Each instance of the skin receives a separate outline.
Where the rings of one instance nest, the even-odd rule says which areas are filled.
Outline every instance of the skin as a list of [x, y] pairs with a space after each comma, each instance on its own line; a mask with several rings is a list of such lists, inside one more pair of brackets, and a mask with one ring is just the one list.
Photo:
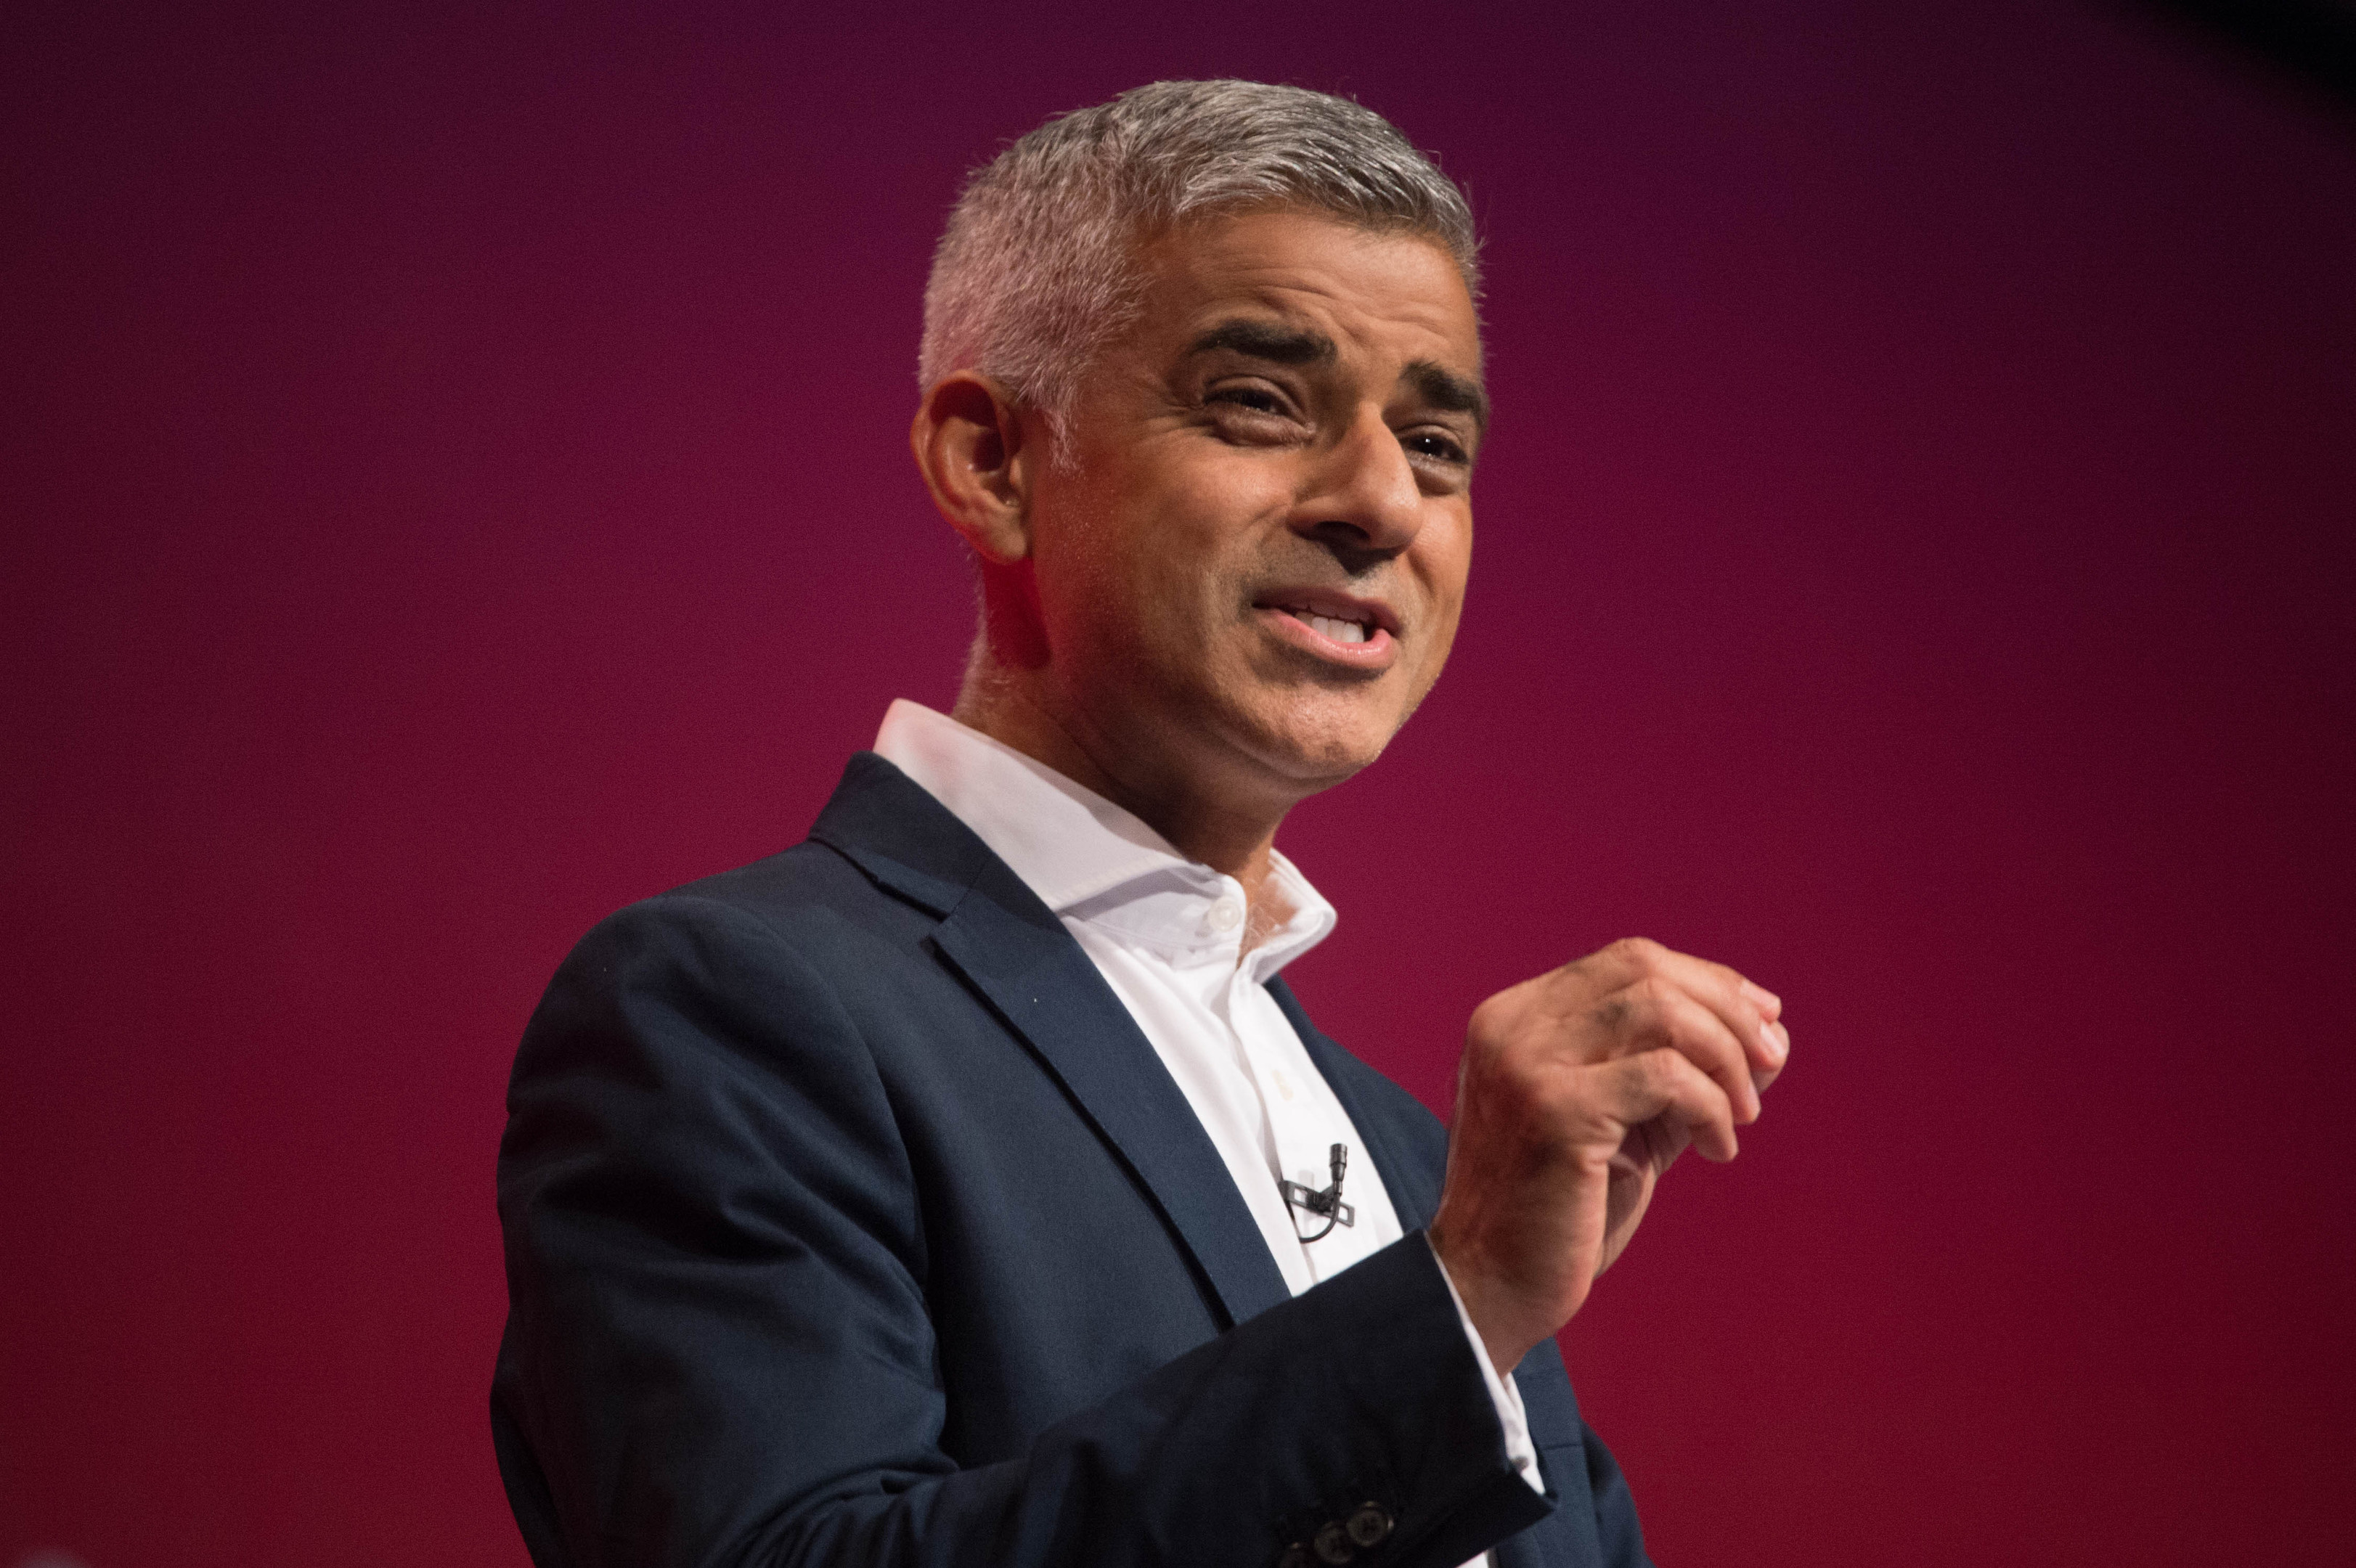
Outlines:
[[[984, 375], [961, 370], [928, 389], [911, 430], [913, 451], [938, 507], [980, 563], [984, 622], [954, 716], [1130, 810], [1190, 858], [1238, 880], [1261, 931], [1283, 920], [1267, 880], [1274, 832], [1291, 805], [1370, 764], [1438, 679], [1461, 618], [1472, 539], [1470, 485], [1486, 419], [1477, 318], [1447, 251], [1420, 236], [1370, 232], [1299, 210], [1261, 210], [1197, 221], [1142, 244], [1143, 310], [1085, 377], [1056, 461], [1045, 420]], [[1563, 1326], [1636, 1228], [1658, 1178], [1688, 1145], [1725, 1160], [1789, 1050], [1776, 999], [1731, 971], [1644, 943], [1622, 943], [1489, 998], [1469, 1028], [1445, 1190], [1430, 1238], [1500, 1372]], [[1318, 614], [1364, 624], [1365, 642], [1322, 634]]]
[[[1148, 287], [1141, 324], [1103, 355], [1081, 386], [1064, 462], [1052, 461], [1045, 422], [977, 374], [949, 376], [929, 394], [913, 432], [918, 459], [943, 510], [980, 560], [987, 628], [955, 716], [1033, 754], [1138, 814], [1187, 854], [1260, 891], [1276, 827], [1292, 805], [1370, 763], [1439, 676], [1459, 622], [1471, 546], [1470, 476], [1480, 432], [1477, 416], [1427, 396], [1434, 368], [1477, 394], [1480, 352], [1472, 304], [1446, 253], [1421, 240], [1382, 238], [1298, 213], [1266, 213], [1187, 229], [1143, 249]], [[1343, 594], [1387, 616], [1387, 652], [1355, 658], [1312, 636], [1270, 601]]]

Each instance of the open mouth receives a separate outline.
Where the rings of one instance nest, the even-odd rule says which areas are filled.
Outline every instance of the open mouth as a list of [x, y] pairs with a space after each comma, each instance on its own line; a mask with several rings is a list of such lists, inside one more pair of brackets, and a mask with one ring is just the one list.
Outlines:
[[1385, 603], [1312, 587], [1291, 587], [1276, 590], [1257, 600], [1257, 608], [1287, 630], [1282, 635], [1303, 650], [1352, 667], [1372, 671], [1387, 667], [1397, 654], [1398, 619]]
[[1376, 628], [1374, 618], [1368, 614], [1364, 620], [1344, 618], [1323, 613], [1306, 606], [1279, 603], [1269, 606], [1292, 616], [1320, 635], [1334, 642], [1353, 645], [1365, 643]]

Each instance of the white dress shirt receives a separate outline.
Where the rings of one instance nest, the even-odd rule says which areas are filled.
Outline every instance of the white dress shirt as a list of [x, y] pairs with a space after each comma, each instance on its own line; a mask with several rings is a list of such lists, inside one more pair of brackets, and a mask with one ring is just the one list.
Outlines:
[[[1286, 858], [1273, 852], [1269, 891], [1281, 923], [1246, 951], [1246, 892], [1236, 880], [1185, 859], [1143, 821], [1026, 755], [931, 709], [904, 699], [892, 703], [873, 747], [965, 823], [1055, 914], [1120, 998], [1192, 1106], [1225, 1163], [1293, 1295], [1297, 1295], [1401, 1238], [1403, 1231], [1386, 1189], [1347, 1115], [1268, 990], [1265, 982], [1334, 929], [1336, 912]], [[1498, 1415], [1509, 1458], [1534, 1489], [1543, 1490], [1518, 1390], [1497, 1375], [1458, 1297], [1458, 1313]], [[1348, 1148], [1343, 1199], [1355, 1209], [1354, 1222], [1304, 1243], [1324, 1221], [1289, 1205], [1278, 1183], [1289, 1179], [1318, 1191], [1331, 1185], [1329, 1151], [1337, 1143]]]

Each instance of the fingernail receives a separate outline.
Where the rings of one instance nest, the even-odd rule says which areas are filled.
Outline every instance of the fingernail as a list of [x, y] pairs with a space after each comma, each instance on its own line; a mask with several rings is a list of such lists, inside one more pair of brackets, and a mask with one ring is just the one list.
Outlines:
[[1762, 1021], [1760, 1027], [1761, 1037], [1771, 1059], [1779, 1064], [1788, 1056], [1788, 1034], [1779, 1024]]
[[1741, 994], [1772, 1016], [1780, 1013], [1782, 1004], [1780, 998], [1771, 992], [1746, 979], [1741, 983], [1740, 989]]

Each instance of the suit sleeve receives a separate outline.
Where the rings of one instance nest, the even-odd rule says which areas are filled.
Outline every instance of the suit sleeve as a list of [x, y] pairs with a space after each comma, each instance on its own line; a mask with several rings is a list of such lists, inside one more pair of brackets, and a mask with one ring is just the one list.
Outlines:
[[1442, 1275], [1419, 1234], [1248, 1321], [1043, 1432], [1017, 1459], [962, 1469], [939, 1449], [945, 1410], [928, 1308], [920, 1208], [885, 1085], [856, 1026], [819, 972], [754, 915], [716, 901], [676, 896], [626, 910], [592, 933], [563, 965], [527, 1030], [512, 1079], [498, 1183], [511, 1307], [493, 1392], [494, 1439], [519, 1522], [540, 1568], [710, 1564], [978, 1565], [1273, 1564], [1294, 1544], [1379, 1504], [1382, 1539], [1352, 1550], [1365, 1568], [1451, 1568], [1551, 1509], [1514, 1471]]

